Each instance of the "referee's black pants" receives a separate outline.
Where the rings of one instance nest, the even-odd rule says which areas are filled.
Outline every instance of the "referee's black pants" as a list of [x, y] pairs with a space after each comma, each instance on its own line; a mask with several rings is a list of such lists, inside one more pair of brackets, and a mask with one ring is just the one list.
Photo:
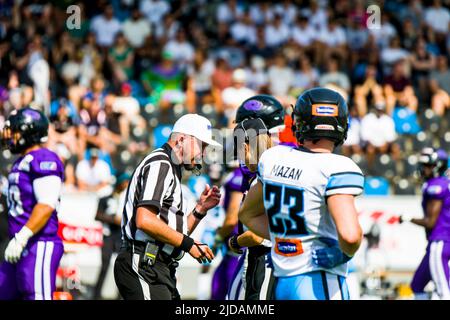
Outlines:
[[[257, 246], [253, 247], [249, 247], [247, 255], [248, 262], [246, 274], [246, 279], [245, 300], [261, 300], [262, 295], [267, 300], [274, 300], [275, 298], [274, 294], [275, 290], [275, 278], [273, 275], [273, 269], [268, 267], [266, 257], [270, 252], [270, 248], [262, 246]], [[270, 273], [268, 276], [266, 270], [270, 268]]]
[[114, 273], [115, 281], [120, 293], [124, 300], [180, 300], [180, 296], [176, 287], [176, 279], [175, 274], [178, 263], [169, 258], [163, 258], [161, 252], [153, 266], [142, 267], [140, 262], [143, 256], [144, 248], [139, 246], [123, 246], [115, 262], [114, 269]]

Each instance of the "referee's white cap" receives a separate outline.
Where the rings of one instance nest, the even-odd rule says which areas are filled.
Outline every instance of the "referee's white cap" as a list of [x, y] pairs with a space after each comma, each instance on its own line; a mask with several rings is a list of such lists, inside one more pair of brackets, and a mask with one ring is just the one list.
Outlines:
[[203, 142], [209, 145], [216, 147], [222, 147], [221, 144], [212, 139], [212, 126], [210, 121], [206, 118], [197, 114], [185, 114], [175, 122], [172, 132], [182, 133], [193, 136]]

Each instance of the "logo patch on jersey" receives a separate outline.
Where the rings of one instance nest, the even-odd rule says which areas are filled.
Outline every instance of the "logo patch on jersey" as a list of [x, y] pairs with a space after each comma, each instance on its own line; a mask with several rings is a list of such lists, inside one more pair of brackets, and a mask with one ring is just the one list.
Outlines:
[[329, 104], [313, 104], [312, 107], [312, 115], [319, 116], [327, 116], [331, 117], [339, 115], [338, 114], [338, 107], [337, 105]]
[[430, 194], [437, 195], [435, 194], [439, 194], [443, 191], [442, 190], [441, 186], [437, 185], [433, 185], [435, 186], [430, 186], [428, 189], [428, 193]]
[[53, 171], [57, 169], [57, 165], [56, 162], [52, 161], [44, 161], [40, 163], [40, 169], [43, 170], [48, 170]]
[[297, 239], [288, 239], [276, 238], [275, 247], [275, 252], [280, 255], [289, 257], [294, 256], [300, 255], [304, 252], [303, 249], [302, 245], [301, 240]]
[[319, 124], [314, 127], [315, 130], [329, 130], [333, 131], [335, 130], [333, 126], [331, 125], [323, 124]]

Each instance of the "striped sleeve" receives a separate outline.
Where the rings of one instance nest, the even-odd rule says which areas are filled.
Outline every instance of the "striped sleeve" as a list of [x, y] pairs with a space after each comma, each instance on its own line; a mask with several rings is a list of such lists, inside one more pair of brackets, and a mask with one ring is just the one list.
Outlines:
[[153, 206], [160, 210], [162, 206], [164, 198], [173, 182], [173, 178], [174, 179], [170, 164], [166, 161], [158, 161], [149, 163], [142, 171], [142, 180], [143, 191], [141, 194], [141, 198], [138, 200], [137, 207], [142, 206]]
[[336, 194], [348, 194], [357, 196], [363, 192], [364, 186], [364, 177], [361, 172], [351, 171], [346, 172], [341, 172], [335, 173], [330, 175], [328, 182], [325, 189], [325, 195], [328, 196]]

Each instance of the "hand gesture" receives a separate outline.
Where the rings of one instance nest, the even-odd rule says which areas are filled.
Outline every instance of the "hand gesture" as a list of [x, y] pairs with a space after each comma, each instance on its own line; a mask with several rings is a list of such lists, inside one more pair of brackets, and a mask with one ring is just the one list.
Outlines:
[[221, 196], [219, 188], [217, 186], [213, 186], [212, 189], [207, 183], [204, 190], [201, 195], [196, 208], [198, 212], [202, 213], [206, 213], [208, 210], [217, 206], [220, 201]]

